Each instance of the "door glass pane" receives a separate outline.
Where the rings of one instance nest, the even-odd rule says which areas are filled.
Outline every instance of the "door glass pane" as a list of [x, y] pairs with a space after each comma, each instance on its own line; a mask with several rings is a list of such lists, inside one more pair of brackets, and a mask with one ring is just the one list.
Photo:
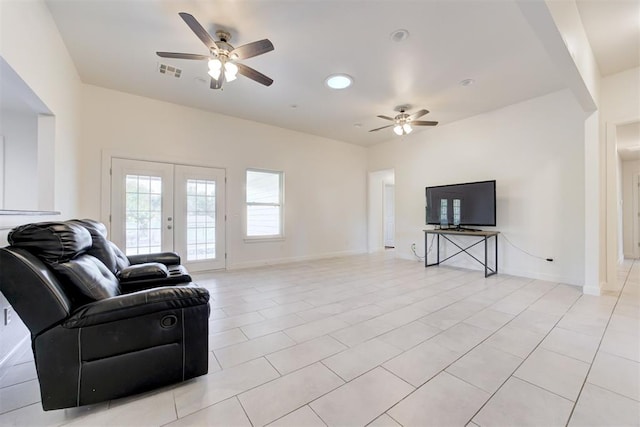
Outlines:
[[216, 254], [215, 248], [216, 244], [215, 234], [216, 202], [215, 181], [200, 179], [188, 179], [186, 183], [187, 209], [187, 260], [190, 261], [210, 259], [216, 259]]
[[131, 255], [161, 252], [161, 220], [162, 181], [161, 177], [138, 175], [126, 175], [126, 193], [125, 197], [126, 231], [125, 254]]

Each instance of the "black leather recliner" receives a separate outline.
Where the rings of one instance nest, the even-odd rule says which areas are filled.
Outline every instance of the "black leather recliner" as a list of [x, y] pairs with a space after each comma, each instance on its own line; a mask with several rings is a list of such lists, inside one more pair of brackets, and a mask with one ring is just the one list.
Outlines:
[[[40, 387], [43, 408], [47, 410], [86, 405], [132, 394], [206, 374], [208, 370], [208, 336], [209, 292], [193, 284], [182, 266], [175, 275], [161, 275], [180, 263], [178, 256], [170, 254], [146, 255], [130, 260], [118, 250], [107, 251], [112, 244], [100, 230], [101, 223], [73, 220], [65, 222], [36, 223], [18, 227], [9, 233], [9, 247], [0, 248], [0, 289], [31, 332], [32, 346]], [[99, 258], [120, 259], [115, 266], [106, 264]], [[148, 261], [153, 264], [139, 264], [142, 274], [132, 262]], [[104, 242], [96, 244], [97, 235], [104, 236]], [[126, 278], [127, 267], [134, 267]]]

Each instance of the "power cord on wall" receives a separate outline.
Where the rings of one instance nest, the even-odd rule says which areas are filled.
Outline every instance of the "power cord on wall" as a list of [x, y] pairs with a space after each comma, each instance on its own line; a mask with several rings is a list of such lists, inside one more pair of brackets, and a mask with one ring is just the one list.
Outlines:
[[544, 257], [533, 254], [519, 247], [509, 240], [505, 233], [500, 233], [500, 236], [502, 236], [506, 242], [510, 244], [511, 246], [525, 254], [534, 258], [542, 260], [549, 262], [553, 262], [554, 260], [553, 258], [549, 257]]
[[419, 261], [420, 261], [424, 260], [425, 256], [431, 253], [432, 248], [435, 236], [431, 236], [431, 241], [424, 257], [417, 254], [416, 249], [416, 244], [414, 243], [411, 244], [411, 250], [414, 255], [417, 259]]
[[416, 249], [416, 245], [417, 244], [413, 243], [411, 245], [411, 250], [414, 255], [417, 259], [418, 261], [422, 261], [424, 258], [424, 256], [421, 256], [417, 254]]

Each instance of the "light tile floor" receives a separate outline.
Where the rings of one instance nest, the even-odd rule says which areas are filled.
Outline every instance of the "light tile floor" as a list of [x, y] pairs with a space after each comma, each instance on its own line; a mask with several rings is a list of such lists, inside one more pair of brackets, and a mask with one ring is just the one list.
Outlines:
[[619, 267], [619, 289], [598, 297], [582, 295], [580, 287], [504, 275], [483, 278], [481, 272], [444, 267], [424, 268], [421, 263], [396, 259], [390, 254], [357, 256], [199, 275], [196, 281], [211, 291], [209, 374], [181, 384], [135, 396], [86, 407], [46, 412], [41, 409], [35, 370], [31, 356], [26, 354], [0, 381], [0, 425], [157, 426], [217, 425], [224, 426], [398, 426], [525, 426], [640, 426], [640, 262], [626, 261]]

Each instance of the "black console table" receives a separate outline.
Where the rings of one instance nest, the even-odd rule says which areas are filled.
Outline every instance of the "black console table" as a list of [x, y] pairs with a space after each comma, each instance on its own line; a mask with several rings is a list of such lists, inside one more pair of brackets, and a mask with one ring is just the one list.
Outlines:
[[[483, 266], [485, 271], [485, 277], [489, 277], [498, 273], [498, 236], [499, 232], [495, 231], [474, 231], [450, 229], [425, 229], [425, 268], [437, 265], [461, 253], [465, 253], [471, 257]], [[440, 257], [440, 236], [457, 247], [459, 251], [441, 260]], [[433, 263], [428, 262], [428, 234], [436, 234], [437, 242], [437, 262]], [[468, 236], [480, 238], [479, 240], [465, 247], [461, 246], [448, 236]], [[488, 266], [487, 256], [488, 246], [488, 239], [494, 237], [495, 261], [493, 269]], [[477, 245], [484, 242], [484, 262], [472, 255], [468, 250]]]

